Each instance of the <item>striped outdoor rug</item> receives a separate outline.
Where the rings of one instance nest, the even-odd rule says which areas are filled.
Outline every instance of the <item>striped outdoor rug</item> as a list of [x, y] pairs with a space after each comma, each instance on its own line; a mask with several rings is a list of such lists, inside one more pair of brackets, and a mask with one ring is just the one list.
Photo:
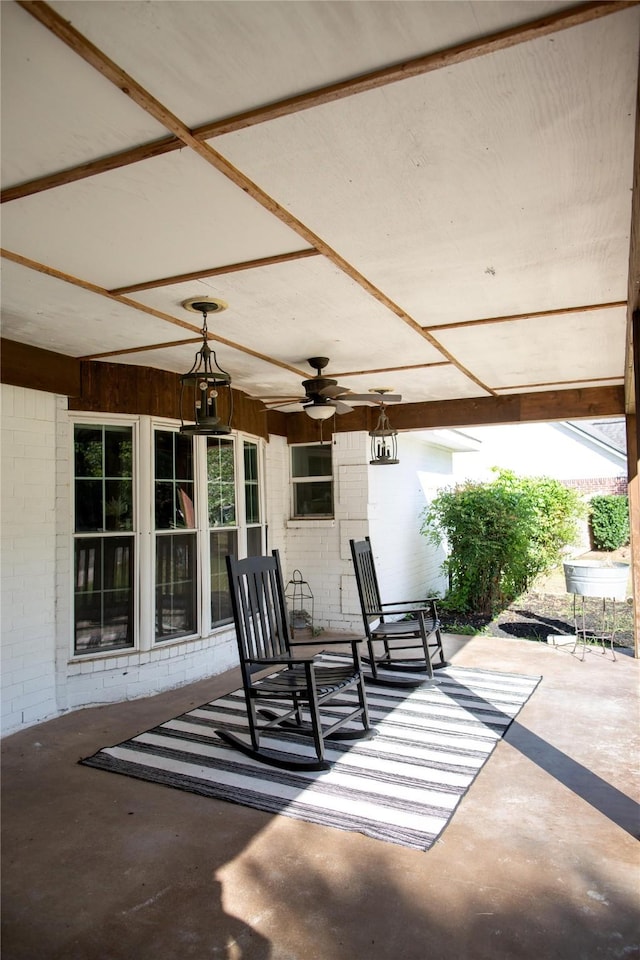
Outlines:
[[[219, 741], [214, 728], [223, 726], [246, 731], [243, 691], [236, 691], [81, 761], [83, 764], [209, 796], [423, 850], [428, 849], [441, 834], [473, 780], [539, 682], [541, 678], [451, 666], [436, 672], [439, 683], [408, 689], [368, 685], [369, 716], [378, 733], [372, 740], [337, 742], [326, 747], [331, 770], [316, 772], [294, 772], [277, 769], [257, 762]], [[296, 753], [309, 752], [308, 741], [289, 735], [267, 744]]]

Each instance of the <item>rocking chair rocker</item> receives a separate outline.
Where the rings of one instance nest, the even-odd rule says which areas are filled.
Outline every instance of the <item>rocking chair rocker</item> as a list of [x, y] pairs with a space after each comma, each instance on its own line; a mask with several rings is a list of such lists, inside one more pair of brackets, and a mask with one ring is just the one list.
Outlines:
[[[226, 557], [231, 597], [247, 712], [250, 742], [230, 730], [217, 729], [216, 733], [224, 741], [260, 762], [291, 770], [323, 770], [331, 766], [325, 757], [325, 741], [369, 738], [375, 734], [370, 726], [358, 645], [361, 639], [351, 641], [352, 655], [345, 658], [344, 665], [322, 665], [313, 657], [293, 657], [279, 554], [275, 549], [271, 556], [255, 557], [239, 560], [232, 556]], [[295, 756], [295, 741], [286, 735], [292, 733], [312, 737], [316, 755]], [[357, 704], [343, 699], [344, 692], [354, 688], [357, 693]], [[343, 729], [356, 720], [361, 723], [362, 729]], [[268, 733], [272, 743], [268, 746], [262, 745], [261, 739]], [[330, 714], [323, 720], [322, 708], [328, 705]], [[323, 639], [315, 644], [345, 643]]]
[[[407, 687], [421, 685], [422, 679], [386, 677], [379, 670], [425, 671], [431, 680], [435, 670], [449, 665], [444, 657], [440, 628], [435, 598], [413, 601], [399, 601], [382, 604], [370, 540], [367, 536], [363, 541], [350, 540], [350, 544], [367, 643], [369, 656], [362, 659], [370, 666], [372, 682]], [[411, 650], [417, 651], [417, 656], [406, 655]], [[437, 662], [433, 662], [432, 650], [437, 657]], [[394, 616], [401, 616], [402, 619], [388, 620]]]

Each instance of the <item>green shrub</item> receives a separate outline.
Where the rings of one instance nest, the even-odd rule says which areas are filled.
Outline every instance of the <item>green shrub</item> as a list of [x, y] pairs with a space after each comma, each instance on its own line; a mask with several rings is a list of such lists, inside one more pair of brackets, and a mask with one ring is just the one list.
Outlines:
[[443, 566], [449, 577], [449, 590], [446, 601], [449, 610], [491, 614], [507, 605], [527, 588], [536, 576], [551, 569], [560, 561], [562, 548], [577, 538], [577, 519], [585, 512], [577, 494], [557, 481], [546, 478], [520, 478], [510, 471], [500, 470], [492, 483], [467, 482], [441, 491], [423, 513], [421, 532], [436, 544], [446, 541], [449, 554]]
[[590, 518], [592, 537], [594, 549], [604, 551], [611, 551], [627, 544], [630, 536], [629, 525], [628, 498], [624, 495], [602, 495], [592, 497], [590, 503]]

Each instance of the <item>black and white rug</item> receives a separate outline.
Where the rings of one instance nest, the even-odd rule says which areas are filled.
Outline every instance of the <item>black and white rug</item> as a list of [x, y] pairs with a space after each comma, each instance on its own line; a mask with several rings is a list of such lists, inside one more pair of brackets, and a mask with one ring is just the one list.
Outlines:
[[[259, 763], [220, 741], [214, 729], [225, 726], [240, 732], [246, 729], [243, 691], [236, 691], [80, 761], [86, 765], [279, 814], [423, 850], [428, 849], [440, 835], [474, 779], [541, 679], [535, 677], [451, 666], [436, 672], [438, 683], [406, 688], [367, 685], [370, 719], [378, 734], [373, 739], [337, 742], [326, 747], [331, 770], [316, 772], [290, 772]], [[289, 736], [266, 745], [312, 754], [305, 740]]]

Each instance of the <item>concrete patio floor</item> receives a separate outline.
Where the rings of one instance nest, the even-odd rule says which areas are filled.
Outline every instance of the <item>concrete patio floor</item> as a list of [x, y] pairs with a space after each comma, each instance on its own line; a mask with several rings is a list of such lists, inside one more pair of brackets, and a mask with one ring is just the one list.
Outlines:
[[2, 960], [209, 960], [494, 960], [498, 958], [582, 960], [639, 957], [640, 869], [638, 834], [638, 661], [589, 651], [583, 663], [568, 651], [525, 640], [446, 637], [446, 651], [456, 665], [541, 675], [543, 680], [473, 784], [438, 842], [425, 853], [207, 798], [77, 765], [78, 760], [238, 686], [236, 671], [147, 699], [77, 711], [3, 740]]

